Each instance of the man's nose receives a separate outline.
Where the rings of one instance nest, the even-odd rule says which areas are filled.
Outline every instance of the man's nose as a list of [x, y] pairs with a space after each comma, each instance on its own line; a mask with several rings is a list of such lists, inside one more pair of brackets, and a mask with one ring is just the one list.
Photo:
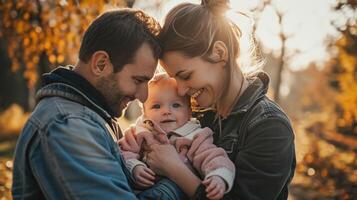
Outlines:
[[141, 103], [143, 103], [147, 100], [148, 94], [148, 87], [146, 84], [145, 86], [139, 89], [135, 96]]

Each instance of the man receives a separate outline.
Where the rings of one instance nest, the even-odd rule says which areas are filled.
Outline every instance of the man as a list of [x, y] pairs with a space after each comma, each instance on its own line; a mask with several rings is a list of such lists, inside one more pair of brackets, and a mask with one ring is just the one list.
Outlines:
[[149, 190], [142, 192], [136, 198], [128, 184], [133, 182], [126, 168], [116, 142], [122, 134], [115, 119], [121, 115], [122, 111], [131, 100], [138, 99], [143, 103], [147, 97], [147, 83], [153, 76], [161, 49], [156, 40], [160, 27], [156, 21], [141, 11], [125, 9], [106, 12], [93, 21], [84, 34], [79, 53], [79, 61], [76, 66], [60, 67], [43, 76], [44, 85], [38, 92], [36, 96], [38, 103], [19, 138], [15, 153], [12, 194], [14, 199], [123, 199], [127, 200], [140, 198], [142, 199], [159, 195], [164, 199], [177, 199], [181, 194], [176, 185], [168, 179], [164, 179]]

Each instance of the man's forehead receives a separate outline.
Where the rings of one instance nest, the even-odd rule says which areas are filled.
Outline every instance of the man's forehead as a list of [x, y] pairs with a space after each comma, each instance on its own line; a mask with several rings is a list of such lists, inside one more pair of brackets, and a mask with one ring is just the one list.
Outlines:
[[140, 62], [140, 61], [135, 63], [134, 66], [130, 66], [132, 67], [132, 71], [134, 76], [140, 76], [144, 77], [144, 76], [152, 78], [157, 67], [157, 61], [155, 60], [150, 61], [152, 62]]
[[154, 52], [150, 45], [146, 43], [143, 43], [140, 48], [136, 51], [134, 58], [134, 62], [138, 63], [139, 62], [156, 62], [156, 64], [158, 60], [159, 59], [154, 56]]

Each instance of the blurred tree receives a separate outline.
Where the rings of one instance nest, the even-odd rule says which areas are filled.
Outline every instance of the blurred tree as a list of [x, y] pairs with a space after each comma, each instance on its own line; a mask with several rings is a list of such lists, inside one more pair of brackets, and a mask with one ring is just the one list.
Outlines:
[[277, 67], [277, 71], [275, 85], [273, 86], [274, 92], [274, 101], [277, 101], [275, 102], [280, 103], [280, 91], [282, 79], [282, 75], [286, 64], [286, 42], [289, 36], [284, 32], [283, 20], [284, 18], [284, 12], [279, 10], [277, 6], [275, 5], [271, 6], [273, 7], [278, 19], [278, 23], [280, 28], [279, 37], [281, 41], [281, 48]]
[[327, 62], [323, 68], [319, 68], [316, 64], [312, 63], [305, 69], [292, 73], [291, 80], [292, 84], [290, 89], [292, 92], [287, 96], [281, 99], [282, 100], [282, 104], [291, 115], [296, 117], [302, 119], [306, 116], [306, 113], [324, 113], [327, 115], [333, 115], [335, 111], [336, 99], [337, 92], [330, 86], [332, 80], [331, 75], [331, 66], [336, 62], [332, 60]]
[[[345, 119], [344, 112], [357, 104], [340, 98], [354, 98], [355, 92], [342, 89], [342, 84], [352, 85], [349, 78], [343, 76], [349, 76], [353, 73], [340, 70], [340, 50], [338, 46], [340, 40], [345, 37], [343, 35], [333, 46], [338, 47], [339, 51], [335, 58], [326, 63], [325, 68], [319, 68], [312, 63], [307, 69], [293, 73], [293, 89], [288, 98], [282, 99], [284, 104], [289, 103], [287, 107], [290, 114], [298, 118], [294, 121], [296, 134], [297, 157], [299, 161], [297, 165], [294, 187], [293, 192], [302, 189], [304, 193], [295, 193], [295, 195], [302, 199], [357, 199], [357, 135], [352, 131], [350, 126], [346, 126], [342, 129], [338, 122]], [[351, 123], [356, 123], [355, 119]]]
[[[356, 127], [357, 115], [357, 19], [346, 16], [346, 22], [342, 25], [336, 25], [337, 30], [341, 33], [340, 38], [331, 42], [331, 52], [335, 52], [334, 56], [326, 65], [323, 69], [319, 70], [312, 66], [300, 74], [299, 84], [300, 92], [302, 98], [300, 104], [305, 112], [299, 122], [304, 128], [302, 131], [307, 133], [311, 145], [307, 146], [307, 150], [297, 168], [297, 174], [309, 179], [300, 183], [309, 183], [302, 186], [305, 190], [318, 191], [319, 199], [357, 199], [357, 127]], [[337, 4], [336, 9], [342, 16], [346, 9], [351, 13], [356, 13], [357, 2], [353, 0], [351, 1], [345, 1]]]
[[[110, 8], [132, 6], [135, 0], [89, 0], [85, 1], [67, 0], [53, 0], [49, 1], [33, 0], [18, 0], [16, 1], [3, 1], [0, 5], [0, 38], [2, 43], [1, 48], [6, 48], [6, 56], [2, 56], [0, 62], [3, 71], [9, 71], [10, 67], [13, 74], [20, 73], [26, 81], [28, 92], [30, 98], [26, 98], [26, 92], [18, 98], [23, 99], [28, 99], [27, 104], [21, 106], [30, 109], [34, 106], [33, 98], [34, 93], [40, 74], [47, 72], [52, 68], [65, 63], [74, 63], [76, 60], [82, 34], [91, 21], [99, 14], [105, 10]], [[6, 85], [10, 91], [17, 91], [21, 86], [22, 82], [21, 81]], [[0, 99], [7, 99], [7, 94], [1, 90]], [[1, 80], [12, 76], [8, 74], [0, 75]], [[0, 109], [9, 104], [9, 102], [3, 101]], [[14, 99], [9, 99], [12, 103]]]
[[19, 70], [16, 72], [12, 72], [10, 67], [11, 65], [11, 61], [7, 55], [6, 48], [6, 41], [4, 38], [0, 38], [0, 112], [5, 109], [13, 103], [16, 103], [20, 105], [27, 105], [28, 102], [26, 98], [28, 95], [28, 89], [26, 85], [26, 81], [23, 77], [23, 73]]
[[336, 46], [338, 49], [338, 56], [335, 64], [333, 70], [333, 72], [335, 79], [333, 83], [333, 87], [338, 91], [337, 100], [338, 100], [337, 111], [338, 117], [337, 126], [340, 132], [347, 134], [352, 134], [357, 136], [357, 25], [356, 23], [353, 25], [347, 25], [345, 29], [340, 29], [342, 36], [337, 42]]
[[[288, 41], [294, 37], [294, 33], [289, 32], [286, 30], [287, 25], [287, 21], [289, 10], [283, 7], [279, 6], [281, 4], [277, 1], [271, 0], [263, 0], [258, 3], [256, 7], [252, 8], [251, 11], [254, 15], [254, 21], [259, 22], [262, 17], [263, 13], [268, 10], [272, 10], [276, 18], [276, 22], [278, 26], [278, 30], [277, 35], [281, 43], [278, 55], [274, 55], [274, 53], [269, 53], [266, 57], [268, 58], [265, 68], [271, 76], [271, 86], [273, 90], [272, 97], [277, 104], [283, 104], [280, 100], [281, 96], [281, 88], [283, 81], [284, 83], [283, 77], [285, 73], [290, 73], [289, 64], [293, 57], [300, 53], [298, 50], [289, 48], [287, 46]], [[253, 27], [253, 33], [256, 33], [259, 24], [255, 23]], [[273, 59], [274, 63], [270, 63], [269, 59]], [[258, 58], [261, 56], [257, 54]]]
[[348, 13], [354, 13], [356, 17], [357, 9], [357, 0], [349, 0], [347, 1], [338, 1], [338, 2], [335, 8], [340, 14], [346, 18], [345, 23], [343, 26], [337, 24], [333, 22], [337, 30], [341, 33], [341, 36], [334, 46], [337, 48], [337, 55], [335, 65], [333, 65], [333, 75], [334, 79], [331, 86], [338, 92], [337, 99], [338, 103], [337, 104], [336, 111], [338, 116], [337, 125], [338, 131], [344, 134], [357, 136], [357, 65], [357, 18], [353, 17], [348, 17]]

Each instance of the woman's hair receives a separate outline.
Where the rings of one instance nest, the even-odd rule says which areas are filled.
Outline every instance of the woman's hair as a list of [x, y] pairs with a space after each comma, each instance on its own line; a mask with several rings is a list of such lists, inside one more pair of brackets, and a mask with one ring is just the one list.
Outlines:
[[178, 51], [189, 58], [199, 56], [206, 61], [213, 63], [216, 63], [210, 57], [215, 42], [220, 41], [224, 42], [227, 48], [228, 58], [226, 65], [227, 67], [227, 81], [220, 95], [218, 95], [215, 109], [219, 110], [223, 106], [219, 104], [227, 92], [232, 78], [237, 71], [238, 67], [237, 60], [240, 53], [240, 47], [239, 40], [242, 34], [241, 30], [234, 22], [227, 18], [225, 14], [229, 9], [229, 0], [202, 0], [200, 4], [184, 3], [180, 4], [173, 8], [167, 15], [159, 37], [163, 52]]

